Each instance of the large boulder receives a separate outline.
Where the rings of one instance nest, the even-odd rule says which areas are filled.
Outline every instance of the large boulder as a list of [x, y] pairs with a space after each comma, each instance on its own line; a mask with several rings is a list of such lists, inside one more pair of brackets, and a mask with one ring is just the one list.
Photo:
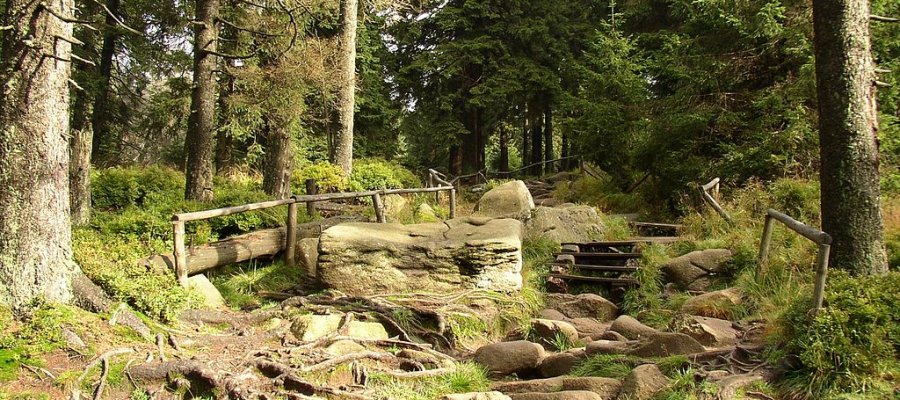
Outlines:
[[223, 297], [216, 287], [203, 274], [200, 274], [189, 277], [188, 281], [188, 287], [198, 294], [202, 300], [203, 307], [211, 309], [221, 309], [225, 307], [225, 301]]
[[546, 378], [550, 378], [569, 374], [574, 368], [586, 358], [586, 351], [582, 348], [568, 350], [566, 352], [549, 355], [542, 360], [538, 369], [540, 376]]
[[733, 253], [727, 249], [712, 249], [695, 251], [676, 258], [663, 265], [662, 269], [668, 279], [683, 290], [701, 291], [705, 290], [713, 283], [713, 279], [723, 272], [728, 262], [732, 259]]
[[531, 322], [531, 333], [535, 339], [549, 350], [558, 350], [557, 345], [561, 341], [565, 341], [566, 344], [571, 345], [579, 342], [579, 332], [572, 324], [563, 321], [544, 319], [533, 319]]
[[579, 295], [563, 294], [547, 294], [544, 298], [545, 306], [558, 311], [569, 318], [593, 318], [602, 321], [609, 321], [616, 317], [618, 313], [618, 307], [612, 302], [598, 295], [589, 293], [577, 294]]
[[636, 340], [652, 336], [658, 333], [659, 331], [642, 323], [630, 316], [626, 315], [622, 315], [615, 320], [610, 327], [610, 330], [618, 333], [628, 339]]
[[531, 217], [531, 212], [535, 207], [532, 196], [524, 182], [518, 180], [505, 183], [492, 189], [483, 195], [476, 205], [475, 210], [477, 214], [495, 218], [513, 218], [525, 221]]
[[720, 347], [734, 345], [738, 343], [739, 332], [733, 328], [731, 321], [713, 318], [697, 316], [686, 316], [678, 321], [679, 331], [692, 337], [705, 346], [716, 347]]
[[[316, 340], [337, 332], [344, 317], [342, 314], [330, 314], [328, 315], [301, 315], [294, 318], [292, 322], [291, 329], [296, 338], [306, 342]], [[385, 340], [390, 337], [381, 323], [351, 320], [348, 329], [347, 336], [358, 339], [375, 340]]]
[[566, 391], [551, 393], [518, 393], [509, 395], [511, 400], [603, 400], [608, 399], [589, 391], [580, 391]]
[[483, 366], [491, 374], [495, 376], [505, 376], [513, 373], [530, 371], [536, 368], [544, 357], [544, 350], [541, 345], [527, 341], [521, 340], [520, 341], [504, 342], [496, 343], [487, 345], [480, 348], [475, 352], [474, 361]]
[[669, 382], [668, 378], [662, 374], [658, 367], [654, 364], [645, 364], [636, 367], [629, 373], [623, 381], [622, 387], [619, 396], [622, 398], [632, 400], [650, 400], [667, 386]]
[[740, 289], [736, 288], [728, 288], [691, 297], [681, 306], [681, 312], [687, 314], [715, 318], [731, 318], [734, 310], [743, 303], [743, 298]]
[[641, 341], [627, 352], [630, 355], [641, 357], [667, 357], [673, 355], [682, 355], [703, 352], [705, 349], [697, 340], [687, 335], [681, 333], [659, 332]]
[[605, 229], [603, 222], [596, 210], [589, 206], [574, 206], [562, 208], [541, 206], [536, 208], [532, 214], [532, 218], [528, 220], [525, 226], [526, 238], [533, 238], [544, 237], [560, 243], [567, 242], [581, 242], [601, 239]]
[[391, 221], [398, 221], [408, 209], [408, 202], [405, 197], [398, 194], [390, 194], [383, 197], [384, 213], [386, 218]]
[[297, 257], [307, 277], [314, 278], [316, 277], [316, 273], [318, 260], [318, 253], [319, 237], [313, 238], [304, 238], [299, 240], [296, 247], [296, 251]]
[[522, 225], [518, 220], [469, 217], [444, 222], [408, 225], [368, 223], [352, 223], [335, 226], [324, 231], [320, 238], [317, 274], [320, 282], [325, 286], [352, 295], [417, 291], [444, 292], [477, 288], [505, 292], [518, 291], [522, 286]]

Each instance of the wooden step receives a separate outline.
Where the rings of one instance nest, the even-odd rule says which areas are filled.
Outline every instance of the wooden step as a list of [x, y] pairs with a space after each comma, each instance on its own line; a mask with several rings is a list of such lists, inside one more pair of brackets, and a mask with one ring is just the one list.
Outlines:
[[576, 281], [596, 283], [606, 283], [615, 286], [630, 286], [638, 284], [636, 280], [631, 278], [614, 278], [598, 277], [562, 274], [550, 274], [549, 277], [572, 281]]
[[571, 245], [591, 247], [616, 247], [642, 244], [649, 243], [668, 243], [682, 241], [685, 239], [677, 236], [663, 236], [655, 237], [649, 236], [647, 237], [637, 237], [632, 239], [626, 240], [603, 241], [587, 242], [569, 242], [561, 243], [561, 245]]
[[632, 272], [637, 271], [640, 267], [626, 266], [602, 265], [571, 264], [555, 263], [551, 266], [557, 266], [567, 268], [572, 268], [578, 270], [592, 271], [601, 272]]
[[608, 260], [625, 260], [641, 258], [642, 254], [638, 252], [626, 252], [622, 253], [608, 252], [563, 252], [561, 253], [554, 253], [553, 256], [557, 257], [561, 255], [573, 256], [577, 259]]

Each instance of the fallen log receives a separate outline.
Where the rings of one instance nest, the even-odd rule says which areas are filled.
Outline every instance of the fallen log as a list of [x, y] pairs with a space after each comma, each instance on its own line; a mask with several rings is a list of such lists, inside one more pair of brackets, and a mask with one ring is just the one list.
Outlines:
[[[284, 250], [286, 241], [285, 228], [272, 228], [235, 236], [219, 241], [204, 245], [187, 248], [187, 263], [188, 275], [193, 275], [222, 266], [242, 262], [261, 257], [272, 257]], [[342, 223], [364, 221], [366, 217], [356, 216], [338, 216], [298, 225], [297, 239], [318, 237], [322, 231], [332, 226]], [[172, 253], [154, 255], [143, 260], [141, 264], [152, 270], [162, 273], [175, 270], [175, 259]]]

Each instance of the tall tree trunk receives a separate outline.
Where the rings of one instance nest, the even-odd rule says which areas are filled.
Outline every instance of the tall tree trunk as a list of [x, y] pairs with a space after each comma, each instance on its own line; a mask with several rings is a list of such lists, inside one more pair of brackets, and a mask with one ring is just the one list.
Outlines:
[[[71, 222], [75, 225], [86, 225], [90, 219], [91, 204], [90, 189], [90, 164], [92, 144], [92, 129], [89, 117], [89, 93], [83, 90], [74, 95], [71, 129], [71, 136], [69, 142], [69, 170], [70, 210]], [[84, 69], [80, 64], [75, 68]]]
[[542, 175], [542, 167], [540, 163], [543, 159], [542, 142], [542, 125], [543, 113], [541, 107], [532, 107], [531, 138], [531, 159], [529, 164], [534, 164], [530, 169], [531, 175], [538, 176]]
[[[221, 174], [234, 165], [234, 138], [226, 131], [222, 129], [216, 129], [215, 163], [216, 173]], [[222, 74], [223, 81], [221, 85], [217, 102], [220, 111], [219, 116], [219, 126], [223, 126], [227, 117], [230, 112], [228, 105], [228, 99], [235, 91], [235, 79], [230, 73]], [[221, 29], [220, 35], [223, 39], [222, 52], [225, 53], [231, 53], [235, 52], [237, 32], [235, 28], [226, 26]], [[226, 64], [226, 69], [234, 67], [234, 60], [224, 60], [222, 64]], [[234, 1], [229, 1], [226, 6], [229, 7], [234, 7]]]
[[216, 51], [218, 30], [216, 24], [219, 11], [219, 0], [196, 0], [195, 18], [198, 23], [194, 25], [195, 42], [194, 47], [193, 81], [191, 111], [185, 143], [185, 153], [187, 154], [185, 199], [207, 202], [213, 199], [214, 160], [213, 155], [216, 130], [215, 125], [216, 80], [215, 74], [216, 56], [211, 53]]
[[522, 137], [521, 166], [524, 167], [530, 163], [530, 143], [529, 139], [530, 133], [530, 121], [527, 107], [523, 108], [522, 121]]
[[348, 176], [352, 173], [353, 151], [353, 138], [356, 78], [356, 39], [358, 4], [358, 0], [341, 0], [342, 26], [341, 42], [342, 48], [342, 58], [341, 62], [342, 74], [339, 97], [340, 127], [335, 148], [334, 163], [340, 166]]
[[[544, 160], [549, 161], [554, 159], [553, 152], [553, 112], [552, 107], [548, 104], [545, 109], [544, 114], [545, 118], [544, 135]], [[545, 171], [549, 173], [549, 172], [553, 171], [553, 165], [549, 163], [545, 165]]]
[[272, 121], [267, 121], [267, 130], [265, 170], [263, 182], [263, 188], [266, 193], [273, 196], [278, 199], [285, 199], [291, 195], [290, 181], [290, 177], [293, 166], [292, 146], [290, 132], [285, 128], [283, 123], [276, 123], [272, 125]]
[[504, 173], [509, 172], [509, 153], [507, 131], [505, 125], [501, 123], [499, 126], [499, 156], [498, 167], [499, 171]]
[[13, 27], [4, 33], [0, 47], [0, 118], [0, 191], [0, 302], [19, 310], [38, 297], [64, 302], [72, 299], [71, 279], [79, 269], [72, 259], [68, 177], [69, 89], [71, 44], [55, 37], [72, 38], [73, 26], [50, 13], [45, 7], [49, 7], [57, 15], [72, 19], [74, 0], [56, 0], [44, 3], [28, 0], [6, 0], [2, 24]]
[[[115, 52], [119, 37], [115, 19], [107, 13], [106, 17], [99, 66], [99, 80], [93, 106], [92, 123], [93, 133], [91, 154], [96, 163], [97, 161], [104, 162], [106, 157], [103, 146], [110, 142], [109, 133], [110, 109], [109, 110], [112, 71]], [[113, 14], [119, 16], [120, 0], [108, 0], [106, 5]]]
[[856, 274], [879, 274], [887, 271], [880, 197], [874, 74], [869, 35], [869, 9], [867, 0], [813, 0], [817, 86], [820, 137], [822, 224], [824, 230], [833, 237], [830, 263], [836, 267], [849, 270]]
[[561, 161], [563, 170], [569, 170], [571, 165], [570, 160], [566, 159], [569, 155], [570, 151], [569, 152], [568, 129], [561, 129], [561, 157], [565, 160]]
[[455, 144], [450, 146], [449, 153], [449, 164], [448, 168], [451, 175], [457, 175], [457, 176], [462, 174], [463, 156], [460, 144]]

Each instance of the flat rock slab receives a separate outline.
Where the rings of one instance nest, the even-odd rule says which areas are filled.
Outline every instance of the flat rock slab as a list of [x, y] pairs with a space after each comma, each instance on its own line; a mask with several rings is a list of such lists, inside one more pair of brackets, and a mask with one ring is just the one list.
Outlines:
[[443, 222], [408, 225], [369, 223], [350, 223], [331, 227], [322, 233], [319, 245], [318, 279], [324, 286], [352, 295], [361, 295], [413, 291], [445, 292], [478, 288], [504, 292], [518, 291], [522, 286], [522, 223], [513, 219], [495, 219], [479, 217], [466, 217]]

